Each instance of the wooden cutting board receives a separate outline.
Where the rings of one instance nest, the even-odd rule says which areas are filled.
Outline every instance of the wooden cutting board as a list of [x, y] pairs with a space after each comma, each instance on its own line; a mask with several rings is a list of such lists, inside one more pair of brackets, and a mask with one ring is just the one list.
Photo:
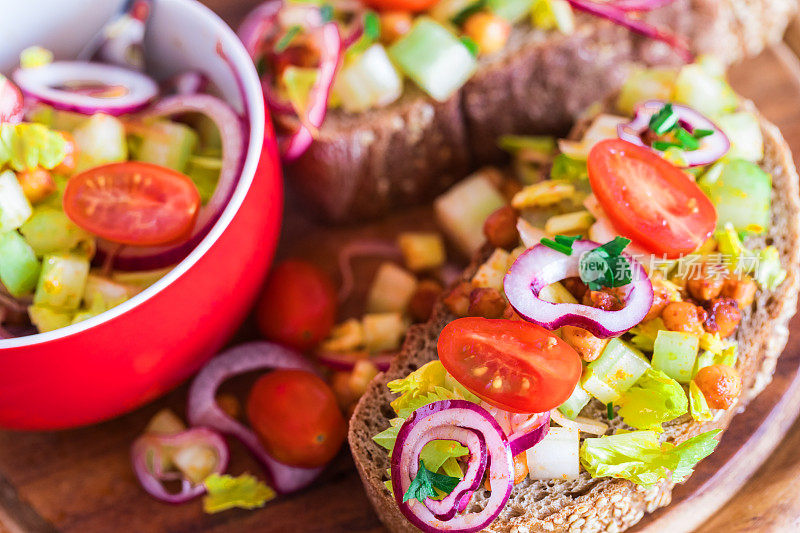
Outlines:
[[[176, 507], [155, 502], [138, 487], [129, 465], [128, 447], [156, 411], [167, 406], [183, 416], [186, 386], [158, 401], [124, 417], [89, 428], [53, 433], [26, 433], [0, 432], [0, 533], [61, 531], [86, 533], [112, 531], [220, 531], [375, 532], [384, 530], [369, 506], [346, 448], [312, 487], [297, 494], [280, 498], [258, 511], [231, 511], [211, 516], [203, 514], [198, 501]], [[724, 436], [717, 452], [701, 464], [689, 482], [675, 490], [673, 505], [646, 519], [636, 531], [687, 531], [699, 526], [701, 531], [800, 531], [800, 496], [796, 495], [795, 481], [800, 473], [800, 460], [795, 452], [800, 444], [800, 424], [791, 425], [800, 407], [800, 335], [793, 333], [770, 386], [734, 422]], [[780, 46], [737, 67], [732, 74], [733, 84], [742, 94], [754, 100], [764, 114], [779, 125], [796, 154], [800, 153], [800, 67], [788, 48]], [[336, 276], [336, 250], [351, 239], [367, 237], [390, 238], [405, 229], [426, 229], [435, 227], [428, 207], [411, 210], [367, 226], [334, 229], [319, 226], [305, 216], [297, 203], [289, 199], [280, 256], [301, 256], [315, 261]], [[357, 267], [357, 293], [343, 313], [356, 313], [378, 261], [363, 261]], [[224, 0], [205, 1], [235, 25], [253, 2], [230, 3]], [[233, 443], [230, 473], [261, 472], [242, 447]], [[245, 323], [238, 341], [252, 337], [253, 326]], [[792, 328], [800, 328], [800, 317], [792, 322]], [[789, 430], [776, 452], [771, 452]]]

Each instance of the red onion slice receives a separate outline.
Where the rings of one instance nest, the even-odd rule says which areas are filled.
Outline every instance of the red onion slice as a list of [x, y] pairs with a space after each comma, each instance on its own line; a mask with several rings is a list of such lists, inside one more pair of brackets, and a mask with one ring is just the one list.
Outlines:
[[[35, 68], [17, 69], [13, 74], [13, 79], [26, 95], [48, 104], [57, 109], [89, 114], [101, 112], [115, 116], [135, 112], [145, 107], [158, 93], [158, 86], [154, 80], [144, 74], [125, 68], [105, 64], [76, 61], [59, 61]], [[84, 92], [76, 92], [60, 88], [76, 82], [104, 85], [121, 86], [127, 88], [127, 94], [115, 97], [100, 97]]]
[[[159, 118], [195, 112], [208, 116], [218, 127], [222, 141], [222, 166], [215, 191], [210, 200], [201, 208], [191, 236], [181, 244], [168, 246], [150, 247], [124, 247], [117, 253], [113, 263], [114, 269], [130, 271], [159, 269], [175, 264], [187, 256], [208, 233], [216, 222], [233, 195], [243, 165], [246, 146], [244, 127], [238, 115], [229, 105], [214, 96], [202, 94], [172, 96], [162, 99], [141, 115], [146, 118]], [[98, 253], [95, 262], [102, 262], [103, 258], [116, 252], [117, 244], [98, 239]]]
[[[400, 428], [391, 459], [392, 488], [396, 502], [404, 516], [415, 526], [424, 531], [445, 531], [457, 533], [469, 533], [478, 531], [489, 525], [500, 513], [508, 500], [513, 486], [513, 460], [507, 438], [495, 419], [484, 409], [478, 405], [464, 400], [445, 400], [426, 405], [412, 413]], [[453, 510], [439, 515], [451, 517], [443, 522], [429, 509], [429, 505], [441, 512], [437, 503], [421, 503], [415, 500], [402, 501], [416, 471], [422, 446], [416, 444], [432, 436], [438, 437], [430, 440], [457, 440], [471, 450], [467, 475], [456, 488], [461, 487], [457, 495], [448, 502]], [[486, 454], [485, 458], [491, 494], [484, 509], [476, 513], [456, 514], [460, 510], [466, 509], [468, 503], [465, 499], [469, 493], [466, 487], [472, 485], [472, 475], [479, 470], [482, 460], [472, 438], [466, 438], [463, 429], [479, 435], [485, 444]]]
[[613, 4], [589, 0], [567, 0], [573, 8], [608, 20], [629, 30], [634, 33], [668, 44], [684, 61], [691, 62], [694, 57], [685, 39], [665, 30], [638, 19], [631, 17], [626, 11], [624, 7], [620, 8]]
[[173, 76], [164, 81], [161, 85], [164, 94], [171, 95], [192, 95], [206, 92], [210, 83], [209, 78], [201, 72], [197, 71], [187, 71]]
[[515, 432], [508, 436], [509, 444], [511, 451], [513, 457], [533, 447], [540, 442], [548, 434], [550, 426], [550, 419], [549, 412], [544, 413], [540, 413], [530, 418], [528, 422], [523, 426], [518, 427]]
[[[713, 131], [711, 135], [699, 139], [700, 147], [695, 150], [683, 151], [683, 157], [688, 167], [706, 165], [714, 162], [726, 154], [730, 148], [730, 141], [723, 131], [707, 117], [690, 107], [684, 105], [672, 103], [672, 108], [682, 125], [691, 133], [698, 128]], [[649, 100], [637, 106], [634, 119], [630, 122], [618, 126], [618, 137], [633, 144], [647, 147], [659, 153], [659, 151], [645, 144], [640, 135], [649, 129], [650, 119], [664, 107], [669, 102], [661, 100]]]
[[265, 37], [272, 29], [276, 27], [278, 15], [283, 5], [282, 0], [270, 0], [261, 4], [248, 13], [244, 20], [239, 27], [237, 34], [251, 57], [255, 60], [261, 53], [261, 46]]
[[[162, 453], [169, 449], [179, 449], [188, 445], [199, 444], [213, 449], [217, 456], [217, 462], [212, 473], [222, 474], [226, 470], [229, 459], [229, 450], [223, 437], [215, 431], [207, 428], [197, 427], [173, 435], [151, 434], [146, 434], [138, 438], [131, 447], [131, 455], [133, 470], [144, 490], [157, 499], [164, 502], [176, 504], [188, 501], [207, 492], [203, 483], [193, 484], [178, 472], [162, 472]], [[162, 482], [181, 479], [181, 490], [176, 493], [168, 492]]]
[[574, 303], [551, 303], [537, 297], [541, 290], [548, 285], [566, 278], [579, 276], [578, 265], [582, 254], [601, 246], [593, 241], [579, 240], [573, 244], [572, 254], [568, 256], [541, 244], [537, 245], [520, 255], [504, 277], [504, 290], [509, 302], [518, 314], [527, 320], [551, 330], [567, 325], [582, 327], [601, 339], [620, 335], [641, 322], [651, 307], [653, 299], [652, 285], [644, 267], [626, 253], [622, 254], [630, 261], [632, 282], [618, 289], [623, 293], [625, 307], [614, 312]]
[[257, 436], [253, 431], [227, 415], [217, 404], [215, 399], [217, 390], [224, 381], [237, 375], [257, 370], [278, 369], [296, 369], [316, 373], [312, 364], [300, 355], [279, 345], [267, 342], [253, 342], [235, 347], [212, 359], [195, 378], [190, 388], [188, 396], [187, 417], [191, 425], [206, 426], [225, 434], [234, 436], [246, 446], [257, 460], [263, 465], [275, 489], [281, 493], [289, 493], [300, 489], [310, 484], [321, 472], [323, 468], [306, 468], [290, 466], [276, 460], [262, 447]]

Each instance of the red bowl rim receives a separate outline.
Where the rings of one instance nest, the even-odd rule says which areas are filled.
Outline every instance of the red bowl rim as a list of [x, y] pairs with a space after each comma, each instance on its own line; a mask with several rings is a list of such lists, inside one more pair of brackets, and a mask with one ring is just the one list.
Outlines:
[[[231, 63], [236, 70], [234, 74], [240, 77], [250, 124], [250, 134], [245, 161], [239, 181], [232, 197], [219, 219], [206, 236], [191, 253], [154, 284], [123, 303], [105, 312], [81, 322], [49, 332], [7, 339], [0, 339], [0, 353], [5, 349], [28, 347], [58, 340], [78, 334], [121, 316], [154, 297], [189, 270], [210, 249], [223, 233], [239, 210], [252, 184], [261, 155], [265, 132], [265, 110], [260, 81], [251, 59], [233, 30], [215, 13], [207, 7], [194, 0], [170, 0], [183, 4], [185, 9], [194, 11], [207, 18], [216, 31], [215, 35], [221, 40]], [[276, 154], [274, 163], [278, 163]]]

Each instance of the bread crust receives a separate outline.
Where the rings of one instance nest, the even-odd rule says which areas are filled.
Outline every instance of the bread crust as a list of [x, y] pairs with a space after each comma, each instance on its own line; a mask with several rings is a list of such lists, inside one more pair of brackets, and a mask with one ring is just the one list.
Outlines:
[[[737, 336], [739, 347], [738, 369], [742, 375], [744, 392], [736, 405], [711, 422], [698, 423], [685, 416], [667, 426], [665, 432], [669, 441], [680, 442], [700, 433], [717, 428], [725, 429], [736, 414], [769, 383], [778, 358], [788, 339], [788, 321], [795, 314], [800, 283], [800, 205], [797, 174], [789, 148], [776, 127], [760, 116], [765, 146], [765, 156], [760, 166], [773, 177], [772, 210], [772, 225], [764, 239], [779, 248], [783, 267], [787, 270], [786, 280], [774, 291], [759, 291], [754, 306], [745, 312]], [[560, 482], [524, 482], [516, 487], [503, 513], [486, 531], [496, 533], [580, 532], [587, 533], [623, 531], [637, 523], [644, 515], [670, 503], [673, 484], [665, 480], [646, 490], [626, 480], [606, 478], [593, 480], [583, 471], [579, 482], [571, 485]], [[359, 402], [351, 420], [348, 438], [356, 465], [368, 496], [382, 522], [393, 533], [417, 531], [402, 515], [382, 481], [388, 462], [387, 452], [372, 441], [372, 436], [386, 427], [393, 414], [389, 405], [392, 397], [385, 383], [403, 376], [436, 357], [436, 340], [442, 328], [454, 318], [440, 301], [430, 322], [410, 328], [401, 353], [386, 372], [375, 379]], [[470, 279], [485, 252], [464, 272], [464, 279]], [[604, 417], [602, 407], [596, 416]]]
[[[634, 65], [673, 65], [680, 60], [674, 52], [662, 43], [636, 35], [623, 28], [593, 16], [576, 13], [576, 30], [570, 35], [517, 27], [504, 51], [481, 59], [479, 71], [449, 100], [438, 104], [408, 82], [404, 95], [390, 106], [355, 115], [332, 109], [312, 146], [300, 159], [285, 168], [289, 184], [325, 218], [340, 222], [376, 217], [392, 208], [420, 203], [434, 196], [474, 169], [502, 161], [504, 154], [496, 147], [495, 140], [500, 134], [564, 134], [585, 109], [603, 95], [618, 89]], [[765, 45], [779, 41], [791, 14], [798, 8], [795, 0], [679, 0], [645, 15], [645, 19], [684, 36], [696, 54], [713, 54], [728, 64], [761, 51]]]

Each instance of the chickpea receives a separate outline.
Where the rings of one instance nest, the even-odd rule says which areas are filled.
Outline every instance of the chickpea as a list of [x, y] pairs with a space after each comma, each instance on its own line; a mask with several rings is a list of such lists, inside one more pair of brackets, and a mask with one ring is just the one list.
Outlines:
[[704, 322], [704, 326], [707, 331], [711, 333], [719, 333], [721, 338], [725, 338], [734, 333], [741, 320], [741, 313], [735, 300], [731, 298], [716, 298], [707, 305], [708, 317]]
[[687, 279], [686, 287], [692, 297], [701, 301], [707, 301], [719, 296], [725, 282], [724, 277], [715, 272], [709, 264], [704, 262], [700, 265], [699, 272], [693, 272], [691, 276]]
[[742, 381], [740, 375], [736, 369], [726, 365], [712, 365], [703, 368], [698, 372], [694, 378], [695, 383], [703, 394], [709, 406], [714, 409], [727, 409], [731, 407], [741, 392], [742, 388]]
[[380, 39], [386, 44], [391, 44], [410, 31], [413, 21], [411, 13], [407, 11], [383, 11], [380, 16], [380, 26], [381, 32]]
[[478, 46], [481, 54], [492, 54], [499, 51], [504, 48], [510, 36], [511, 30], [511, 25], [504, 19], [496, 15], [485, 12], [478, 12], [469, 17], [464, 24], [464, 31]]
[[611, 339], [602, 339], [595, 336], [587, 330], [573, 326], [563, 326], [562, 333], [563, 340], [573, 347], [584, 360], [588, 362], [592, 361], [598, 358]]
[[17, 178], [25, 195], [32, 204], [38, 203], [55, 191], [56, 187], [55, 182], [50, 172], [40, 167], [38, 167], [21, 172], [17, 174]]
[[755, 282], [749, 277], [745, 275], [740, 277], [732, 277], [726, 280], [721, 291], [721, 296], [735, 299], [740, 309], [744, 309], [752, 305], [757, 287]]
[[510, 249], [516, 246], [519, 242], [519, 234], [516, 227], [517, 221], [517, 212], [510, 206], [505, 206], [498, 209], [489, 215], [484, 223], [483, 230], [489, 244], [497, 248]]
[[222, 411], [232, 418], [237, 419], [241, 413], [241, 405], [238, 399], [233, 394], [221, 393], [215, 397], [216, 402]]
[[473, 284], [463, 281], [452, 287], [448, 294], [444, 297], [443, 302], [451, 313], [459, 317], [464, 317], [468, 315], [470, 303], [470, 294], [473, 288]]
[[652, 280], [654, 297], [653, 298], [653, 304], [644, 319], [646, 321], [654, 319], [660, 316], [663, 311], [670, 302], [679, 298], [679, 294], [672, 288], [665, 285], [661, 279], [657, 277]]
[[661, 313], [661, 317], [668, 330], [685, 332], [700, 335], [704, 333], [703, 324], [707, 317], [706, 311], [702, 308], [690, 302], [682, 301], [678, 302], [669, 302]]
[[412, 319], [417, 322], [424, 322], [428, 321], [432, 314], [436, 302], [443, 290], [441, 285], [438, 282], [430, 280], [423, 280], [418, 283], [415, 291], [412, 296], [408, 306], [408, 311]]
[[579, 301], [581, 301], [588, 290], [588, 286], [578, 277], [568, 277], [561, 281], [562, 285]]
[[606, 310], [618, 310], [624, 308], [624, 303], [613, 289], [604, 289], [600, 291], [589, 290], [583, 295], [582, 304]]
[[505, 311], [507, 304], [503, 296], [497, 289], [491, 288], [474, 288], [470, 295], [470, 302], [468, 312], [470, 316], [477, 316], [492, 319], [501, 318]]

